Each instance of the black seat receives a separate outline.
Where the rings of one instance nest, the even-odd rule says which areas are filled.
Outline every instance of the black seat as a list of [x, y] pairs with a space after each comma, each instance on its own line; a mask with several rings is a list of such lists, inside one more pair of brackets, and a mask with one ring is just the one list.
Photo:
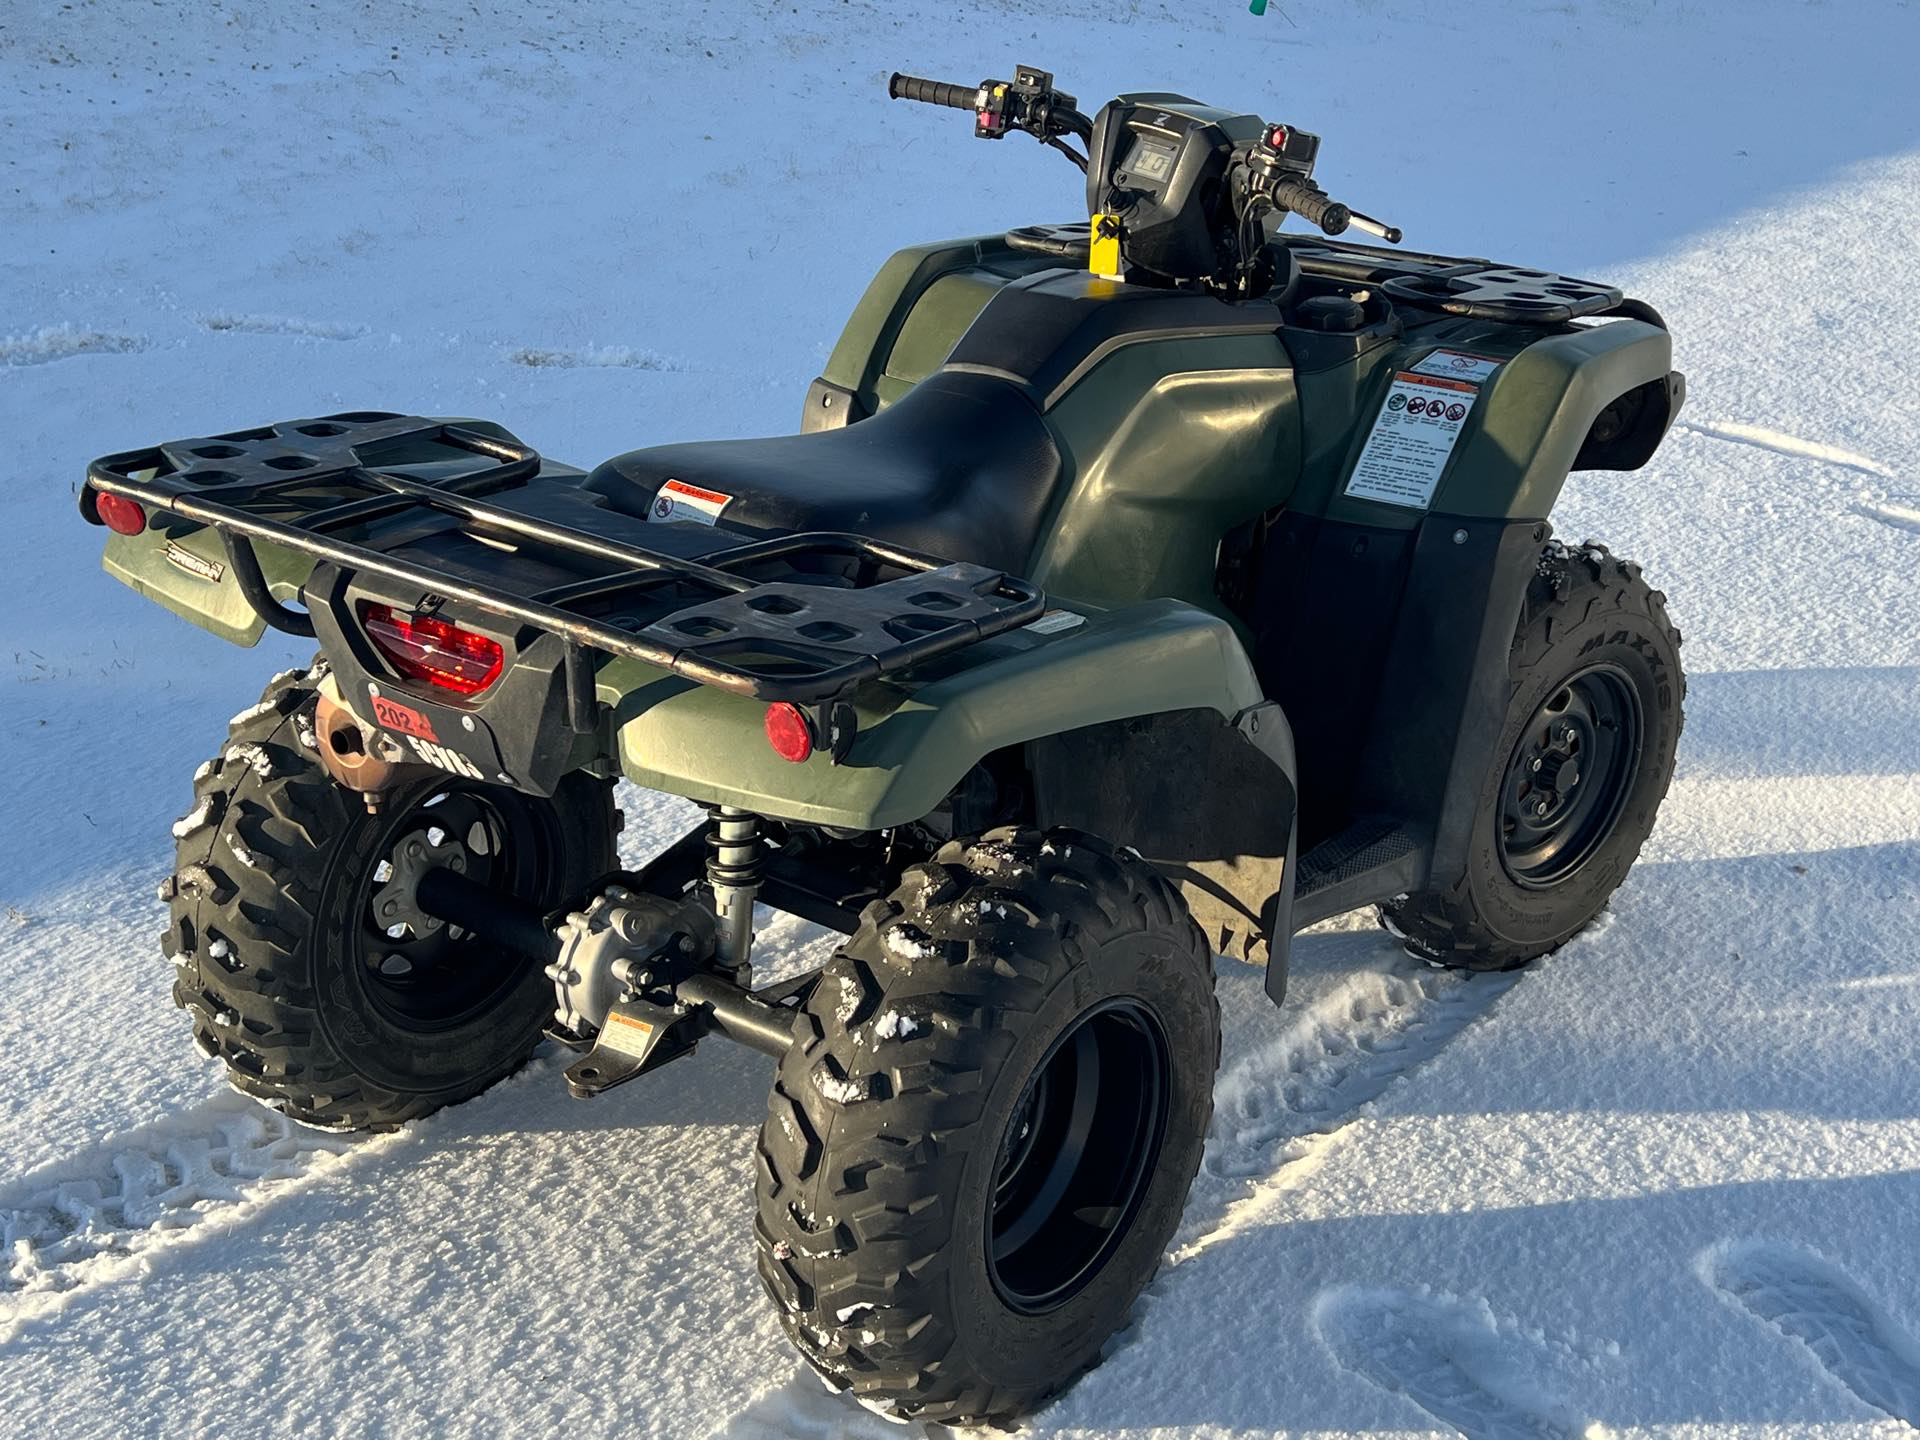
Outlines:
[[1005, 380], [983, 375], [938, 373], [874, 416], [839, 430], [761, 439], [668, 445], [628, 452], [594, 469], [585, 485], [628, 514], [648, 515], [660, 486], [670, 479], [732, 497], [721, 513], [721, 526], [754, 534], [822, 530], [860, 533], [951, 560], [955, 559], [1023, 575], [1061, 471], [1061, 456], [1032, 401]]

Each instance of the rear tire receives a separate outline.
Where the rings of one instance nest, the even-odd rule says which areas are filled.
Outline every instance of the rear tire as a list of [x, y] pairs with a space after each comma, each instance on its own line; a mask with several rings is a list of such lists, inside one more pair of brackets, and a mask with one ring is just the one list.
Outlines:
[[260, 704], [234, 719], [225, 748], [195, 775], [195, 805], [177, 826], [176, 872], [161, 886], [171, 917], [161, 945], [177, 967], [173, 999], [191, 1013], [197, 1048], [223, 1062], [233, 1087], [302, 1123], [332, 1129], [389, 1128], [481, 1092], [525, 1062], [554, 1006], [552, 986], [536, 964], [402, 906], [382, 918], [396, 865], [459, 864], [471, 877], [545, 906], [557, 905], [611, 867], [614, 816], [609, 785], [573, 775], [547, 800], [423, 771], [395, 786], [375, 815], [330, 777], [313, 751], [314, 673], [289, 672], [270, 683]]
[[1380, 906], [1380, 921], [1415, 956], [1453, 969], [1513, 970], [1563, 944], [1597, 918], [1639, 854], [1671, 781], [1682, 723], [1685, 680], [1679, 657], [1680, 635], [1667, 618], [1664, 595], [1646, 585], [1638, 566], [1593, 543], [1575, 549], [1555, 542], [1546, 548], [1525, 600], [1511, 655], [1508, 715], [1478, 802], [1466, 873], [1454, 885]]
[[830, 1386], [891, 1417], [936, 1422], [1007, 1421], [1047, 1399], [1093, 1363], [1159, 1265], [1200, 1162], [1221, 1040], [1209, 949], [1174, 887], [1142, 860], [1072, 831], [1001, 830], [944, 846], [931, 863], [913, 867], [830, 961], [795, 1025], [795, 1043], [782, 1061], [759, 1144], [759, 1271], [792, 1340]]

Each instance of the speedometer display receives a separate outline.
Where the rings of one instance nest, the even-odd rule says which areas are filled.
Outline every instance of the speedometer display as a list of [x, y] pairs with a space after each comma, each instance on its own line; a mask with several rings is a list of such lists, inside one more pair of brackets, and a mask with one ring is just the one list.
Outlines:
[[1164, 182], [1171, 174], [1177, 153], [1174, 147], [1142, 138], [1137, 139], [1123, 167], [1132, 179]]

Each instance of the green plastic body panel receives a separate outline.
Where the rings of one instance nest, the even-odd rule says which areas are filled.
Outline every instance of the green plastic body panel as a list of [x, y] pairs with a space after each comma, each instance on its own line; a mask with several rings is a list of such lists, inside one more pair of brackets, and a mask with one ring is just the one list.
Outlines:
[[[1671, 337], [1656, 326], [1632, 319], [1557, 331], [1435, 317], [1413, 325], [1401, 339], [1375, 348], [1348, 365], [1297, 375], [1306, 445], [1292, 508], [1336, 521], [1396, 529], [1414, 529], [1428, 513], [1507, 519], [1547, 519], [1594, 419], [1612, 400], [1640, 385], [1665, 378], [1672, 364]], [[1350, 497], [1342, 493], [1395, 373], [1419, 363], [1437, 349], [1458, 349], [1503, 362], [1482, 386], [1427, 510]]]
[[1230, 718], [1262, 699], [1252, 666], [1232, 629], [1218, 618], [1176, 601], [1153, 601], [1113, 611], [1089, 611], [1084, 625], [1046, 635], [1024, 630], [969, 648], [905, 684], [874, 683], [854, 697], [861, 728], [848, 758], [836, 767], [823, 752], [798, 765], [779, 759], [764, 736], [765, 705], [625, 660], [609, 663], [597, 674], [598, 698], [612, 710], [612, 749], [621, 771], [637, 785], [710, 803], [732, 804], [786, 820], [872, 831], [916, 820], [933, 811], [976, 761], [992, 751], [1083, 726], [1177, 709], [1210, 708]]
[[1060, 498], [1032, 561], [1031, 576], [1050, 593], [1108, 606], [1148, 597], [1175, 597], [1208, 609], [1216, 609], [1215, 560], [1219, 539], [1228, 529], [1286, 501], [1299, 470], [1302, 433], [1292, 367], [1277, 337], [1245, 335], [1144, 342], [1119, 349], [1091, 369], [1048, 413], [1067, 468]]
[[[101, 562], [105, 572], [173, 613], [231, 643], [248, 647], [258, 644], [266, 625], [242, 593], [217, 534], [208, 528], [182, 525], [174, 527], [171, 533], [156, 526], [133, 537], [109, 533]], [[312, 569], [312, 558], [263, 541], [254, 547], [263, 575], [274, 598], [293, 602]], [[219, 580], [211, 580], [189, 572], [167, 557], [169, 545], [222, 568]]]
[[1462, 434], [1453, 462], [1434, 497], [1434, 508], [1442, 513], [1512, 519], [1547, 518], [1595, 418], [1613, 399], [1642, 384], [1664, 379], [1672, 367], [1672, 339], [1665, 330], [1638, 320], [1619, 320], [1536, 339], [1491, 377], [1476, 408], [1480, 413]]
[[908, 248], [895, 253], [883, 264], [849, 317], [822, 373], [822, 379], [854, 393], [864, 413], [876, 412], [934, 371], [992, 296], [1009, 281], [1062, 264], [1059, 259], [1012, 250], [997, 233]]

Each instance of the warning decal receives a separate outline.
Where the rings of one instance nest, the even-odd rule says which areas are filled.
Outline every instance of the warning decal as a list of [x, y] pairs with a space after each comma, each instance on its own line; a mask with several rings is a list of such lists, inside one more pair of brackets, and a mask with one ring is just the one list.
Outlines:
[[1351, 497], [1416, 508], [1426, 508], [1478, 393], [1477, 387], [1463, 381], [1399, 371], [1395, 377], [1344, 491]]
[[646, 1021], [614, 1011], [608, 1014], [598, 1041], [611, 1049], [634, 1056], [645, 1056], [652, 1042], [654, 1026]]
[[668, 479], [661, 487], [648, 513], [651, 521], [689, 521], [710, 526], [715, 525], [722, 512], [734, 496], [692, 485], [677, 479]]
[[1411, 368], [1416, 373], [1479, 383], [1483, 381], [1505, 361], [1500, 359], [1465, 352], [1441, 349], [1434, 351]]

